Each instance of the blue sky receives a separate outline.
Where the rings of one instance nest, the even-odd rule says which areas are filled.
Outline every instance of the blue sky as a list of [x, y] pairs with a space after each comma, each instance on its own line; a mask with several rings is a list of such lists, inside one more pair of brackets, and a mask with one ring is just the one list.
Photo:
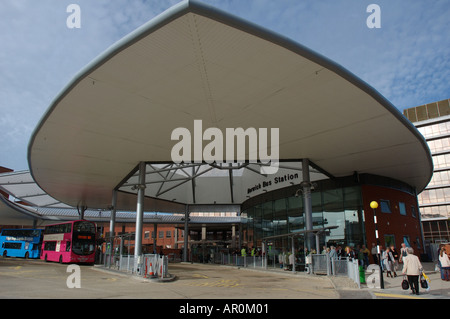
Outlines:
[[[400, 110], [411, 107], [450, 98], [450, 0], [282, 0], [202, 0], [206, 3], [286, 36], [327, 57], [341, 65], [376, 89]], [[117, 41], [158, 14], [181, 1], [173, 0], [1, 0], [0, 5], [0, 125], [2, 136], [0, 140], [0, 165], [17, 170], [28, 170], [27, 147], [32, 132], [54, 98], [83, 67]], [[81, 10], [81, 29], [69, 29], [65, 23], [69, 15], [66, 10], [70, 4], [78, 4]], [[366, 21], [370, 14], [366, 10], [370, 4], [377, 4], [381, 10], [381, 28], [368, 29]]]

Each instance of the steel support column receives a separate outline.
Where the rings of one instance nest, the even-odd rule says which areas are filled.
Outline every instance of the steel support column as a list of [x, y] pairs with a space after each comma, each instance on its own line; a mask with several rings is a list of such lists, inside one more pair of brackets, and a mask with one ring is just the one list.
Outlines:
[[112, 195], [111, 213], [110, 218], [110, 236], [113, 237], [114, 237], [115, 231], [115, 223], [116, 215], [117, 197], [117, 190], [113, 190]]
[[116, 213], [117, 201], [117, 190], [113, 190], [112, 195], [111, 213], [110, 218], [110, 263], [112, 263], [114, 254], [114, 246], [115, 226]]
[[137, 196], [137, 202], [136, 221], [135, 244], [134, 256], [135, 258], [135, 271], [138, 272], [137, 268], [140, 263], [142, 252], [142, 244], [143, 222], [144, 205], [145, 191], [145, 184], [146, 162], [139, 162], [139, 179], [137, 187], [138, 191]]
[[294, 272], [296, 272], [295, 265], [296, 267], [295, 258], [296, 260], [295, 255], [295, 239], [293, 235], [291, 238], [291, 243], [292, 247], [291, 248], [291, 252], [293, 256], [293, 259], [292, 272], [296, 273]]
[[185, 206], [184, 231], [184, 238], [183, 257], [183, 261], [186, 262], [188, 261], [188, 246], [189, 228], [189, 205], [187, 205]]
[[[313, 229], [312, 212], [311, 189], [310, 175], [309, 166], [309, 159], [302, 159], [302, 178], [303, 180], [301, 184], [303, 189], [302, 190], [304, 202], [304, 208], [305, 222], [306, 230], [309, 231]], [[305, 237], [306, 241], [305, 245], [310, 252], [312, 245], [312, 233], [307, 232]]]
[[154, 223], [153, 238], [153, 254], [157, 254], [157, 230], [158, 232], [157, 228], [158, 228], [156, 223]]

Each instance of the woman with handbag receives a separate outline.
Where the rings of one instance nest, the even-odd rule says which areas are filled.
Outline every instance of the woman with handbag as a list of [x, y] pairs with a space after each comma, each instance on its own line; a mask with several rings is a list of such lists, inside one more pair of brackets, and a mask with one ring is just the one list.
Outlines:
[[407, 256], [403, 257], [403, 268], [402, 273], [407, 276], [409, 284], [413, 294], [419, 295], [419, 277], [423, 269], [423, 267], [418, 257], [413, 254], [413, 250], [410, 246], [407, 249]]

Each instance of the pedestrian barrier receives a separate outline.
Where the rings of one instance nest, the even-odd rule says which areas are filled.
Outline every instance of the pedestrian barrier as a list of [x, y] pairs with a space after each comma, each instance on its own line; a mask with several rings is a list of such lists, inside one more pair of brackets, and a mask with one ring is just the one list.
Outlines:
[[359, 265], [357, 260], [351, 260], [348, 258], [330, 258], [328, 254], [313, 254], [311, 260], [311, 272], [314, 274], [330, 275], [337, 276], [346, 276], [355, 282], [360, 289], [361, 281], [359, 269]]
[[[295, 268], [296, 271], [303, 271], [308, 274], [318, 275], [339, 276], [346, 276], [355, 282], [360, 289], [361, 282], [358, 261], [356, 260], [350, 260], [347, 258], [330, 258], [328, 254], [311, 254], [305, 257], [304, 263], [296, 263]], [[230, 265], [247, 268], [278, 269], [292, 270], [292, 265], [288, 264], [279, 264], [277, 256], [243, 256], [227, 254], [221, 254], [220, 263], [224, 265]]]
[[143, 257], [143, 265], [144, 271], [142, 274], [143, 277], [148, 278], [159, 278], [163, 279], [169, 277], [168, 266], [168, 256], [161, 256], [157, 254], [144, 254]]
[[104, 264], [105, 268], [115, 269], [119, 271], [137, 275], [146, 278], [160, 278], [164, 279], [170, 276], [168, 269], [168, 256], [161, 256], [157, 254], [145, 254], [136, 260], [134, 255], [121, 255], [113, 256], [105, 255], [105, 262]]
[[[168, 269], [168, 263], [169, 259], [167, 255], [162, 256], [155, 254], [144, 254], [136, 257], [130, 253], [133, 251], [131, 244], [134, 239], [134, 234], [124, 234], [106, 239], [101, 251], [104, 251], [102, 258], [104, 267], [148, 278], [152, 278], [156, 277], [161, 278], [166, 278], [170, 275]], [[170, 259], [175, 260], [174, 254], [172, 254]]]

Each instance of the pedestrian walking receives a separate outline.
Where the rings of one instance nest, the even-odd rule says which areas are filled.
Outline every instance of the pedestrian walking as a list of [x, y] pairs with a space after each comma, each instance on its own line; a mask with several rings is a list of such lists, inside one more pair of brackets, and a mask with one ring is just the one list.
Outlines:
[[350, 246], [346, 246], [345, 249], [345, 255], [343, 255], [351, 261], [356, 258], [356, 254], [355, 253], [351, 248]]
[[370, 262], [369, 263], [370, 252], [368, 248], [364, 245], [362, 245], [362, 250], [364, 258], [363, 261], [364, 259], [364, 267], [366, 268], [368, 267]]
[[407, 254], [407, 248], [405, 243], [401, 243], [400, 255], [399, 262], [401, 263], [403, 262], [403, 258], [407, 256], [408, 252]]
[[375, 243], [372, 243], [371, 253], [374, 261], [375, 262], [373, 263], [378, 265], [378, 256], [377, 247]]
[[402, 273], [407, 276], [409, 284], [413, 294], [419, 295], [419, 277], [423, 269], [423, 267], [418, 257], [413, 254], [414, 250], [410, 247], [406, 247], [407, 255], [404, 257], [402, 257], [403, 262], [403, 266]]
[[397, 277], [396, 271], [394, 269], [394, 261], [395, 263], [394, 257], [390, 248], [388, 246], [384, 252], [383, 251], [383, 256], [382, 258], [384, 262], [385, 268], [387, 273], [387, 277], [389, 277], [393, 278], [392, 272], [393, 272], [395, 277]]
[[334, 260], [338, 259], [338, 254], [335, 247], [333, 246], [330, 247], [329, 258], [332, 259], [336, 259]]
[[441, 266], [441, 275], [442, 273], [441, 279], [445, 281], [450, 281], [450, 261], [448, 256], [446, 250], [445, 246], [442, 246], [439, 255], [439, 259]]
[[391, 251], [394, 258], [394, 263], [393, 267], [394, 271], [394, 275], [396, 278], [396, 271], [398, 270], [399, 260], [399, 256], [400, 256], [398, 252], [394, 246], [393, 245], [389, 248], [391, 248]]

